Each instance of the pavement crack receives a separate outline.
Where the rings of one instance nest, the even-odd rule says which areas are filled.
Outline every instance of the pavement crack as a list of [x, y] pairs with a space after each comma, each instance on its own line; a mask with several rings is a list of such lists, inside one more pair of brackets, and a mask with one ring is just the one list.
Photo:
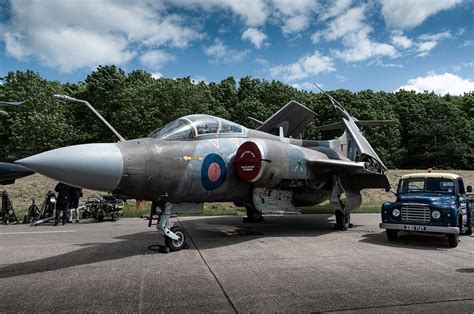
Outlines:
[[338, 312], [349, 311], [360, 310], [379, 309], [386, 308], [399, 307], [403, 307], [415, 305], [434, 304], [449, 303], [453, 302], [468, 301], [473, 301], [474, 299], [472, 298], [462, 298], [458, 299], [446, 300], [437, 301], [417, 302], [402, 304], [393, 304], [389, 305], [373, 306], [363, 307], [349, 308], [335, 309], [324, 311], [316, 312], [319, 313], [329, 313]]
[[210, 266], [207, 262], [198, 246], [196, 244], [191, 236], [184, 226], [178, 218], [176, 218], [179, 223], [188, 236], [188, 237], [198, 252], [201, 258], [206, 266], [218, 285], [224, 296], [235, 313], [239, 313], [236, 307], [220, 281]]

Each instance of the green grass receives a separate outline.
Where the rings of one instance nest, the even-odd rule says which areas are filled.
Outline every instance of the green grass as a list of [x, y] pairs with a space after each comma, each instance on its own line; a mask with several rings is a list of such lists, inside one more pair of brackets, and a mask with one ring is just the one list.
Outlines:
[[[243, 208], [237, 207], [230, 203], [206, 203], [204, 207], [203, 216], [245, 216], [245, 209]], [[299, 209], [302, 214], [333, 214], [334, 211], [329, 203], [323, 203], [323, 204], [307, 207], [300, 207]], [[127, 202], [124, 204], [123, 217], [129, 218], [138, 217], [149, 213], [149, 208], [142, 210], [136, 210], [135, 203]], [[355, 213], [380, 213], [380, 205], [364, 204]], [[26, 209], [16, 210], [17, 217], [22, 220], [27, 211]], [[200, 216], [195, 214], [190, 215], [191, 216]], [[185, 214], [180, 216], [186, 216]]]

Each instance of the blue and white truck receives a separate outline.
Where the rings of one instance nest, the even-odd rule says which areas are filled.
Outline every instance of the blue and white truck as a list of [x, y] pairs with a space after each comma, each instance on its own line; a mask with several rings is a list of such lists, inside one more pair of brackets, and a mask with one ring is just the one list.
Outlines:
[[472, 235], [472, 217], [473, 203], [468, 193], [472, 192], [472, 186], [465, 187], [463, 180], [459, 175], [450, 173], [415, 173], [401, 176], [396, 195], [396, 202], [385, 202], [381, 209], [382, 222], [379, 227], [385, 230], [389, 241], [396, 241], [400, 231], [440, 234], [444, 234], [448, 239], [449, 247], [456, 247], [459, 242], [459, 235]]

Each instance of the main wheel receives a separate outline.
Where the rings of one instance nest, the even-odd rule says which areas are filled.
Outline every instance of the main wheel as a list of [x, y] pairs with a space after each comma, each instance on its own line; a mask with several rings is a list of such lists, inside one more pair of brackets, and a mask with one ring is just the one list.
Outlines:
[[342, 211], [338, 210], [336, 210], [335, 213], [336, 223], [334, 227], [335, 230], [344, 231], [346, 231], [350, 226], [350, 214], [349, 214], [346, 216]]
[[119, 213], [117, 212], [113, 212], [111, 215], [112, 221], [118, 221], [119, 219]]
[[465, 234], [466, 235], [472, 235], [473, 231], [472, 230], [472, 225], [471, 228], [470, 226]]
[[245, 205], [247, 216], [244, 222], [261, 222], [264, 220], [263, 217], [262, 213], [251, 206], [247, 205], [246, 207]]
[[459, 235], [457, 234], [448, 234], [448, 240], [449, 246], [454, 248], [458, 246], [459, 240]]
[[183, 228], [179, 226], [173, 226], [170, 230], [178, 236], [179, 238], [178, 240], [174, 240], [168, 237], [165, 237], [165, 242], [166, 246], [171, 250], [169, 251], [178, 251], [184, 248], [186, 244], [186, 234]]
[[398, 230], [388, 229], [386, 229], [386, 234], [389, 241], [396, 241], [398, 237]]

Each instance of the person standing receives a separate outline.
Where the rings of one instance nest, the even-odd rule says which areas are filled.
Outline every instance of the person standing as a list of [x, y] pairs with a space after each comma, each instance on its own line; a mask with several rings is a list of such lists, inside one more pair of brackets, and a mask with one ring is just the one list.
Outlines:
[[57, 226], [60, 220], [61, 212], [62, 214], [62, 224], [64, 225], [68, 221], [68, 217], [70, 198], [70, 187], [67, 185], [63, 183], [59, 182], [55, 187], [55, 191], [58, 192], [56, 207], [55, 224], [53, 225]]
[[76, 215], [76, 223], [78, 223], [80, 218], [79, 205], [80, 196], [81, 197], [83, 196], [82, 189], [77, 187], [71, 186], [69, 186], [70, 190], [70, 204], [69, 209], [70, 207], [70, 214], [69, 221], [72, 222], [73, 218], [73, 214], [75, 211]]

